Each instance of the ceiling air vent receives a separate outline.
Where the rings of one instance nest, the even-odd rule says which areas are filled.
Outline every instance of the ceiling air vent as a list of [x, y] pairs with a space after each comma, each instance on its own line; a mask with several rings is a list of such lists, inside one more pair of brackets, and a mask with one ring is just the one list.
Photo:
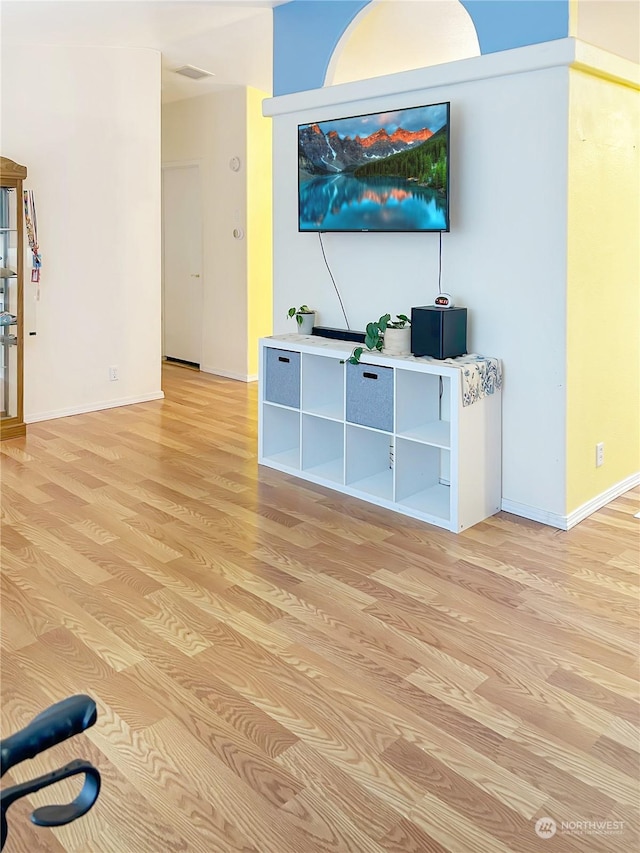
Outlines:
[[195, 80], [205, 78], [203, 77], [215, 76], [213, 73], [190, 65], [186, 65], [179, 68], [174, 69], [175, 73]]

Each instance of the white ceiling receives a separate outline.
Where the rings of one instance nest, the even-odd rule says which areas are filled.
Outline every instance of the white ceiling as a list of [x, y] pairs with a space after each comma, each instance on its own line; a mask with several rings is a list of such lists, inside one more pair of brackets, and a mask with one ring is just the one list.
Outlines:
[[[1, 43], [19, 43], [32, 48], [38, 44], [143, 47], [157, 49], [162, 53], [162, 101], [167, 102], [203, 94], [231, 86], [248, 85], [268, 93], [272, 91], [273, 43], [272, 8], [289, 0], [4, 0], [0, 3]], [[175, 74], [173, 69], [185, 65], [191, 65], [213, 72], [216, 76], [195, 81]], [[37, 63], [37, 50], [32, 59]]]

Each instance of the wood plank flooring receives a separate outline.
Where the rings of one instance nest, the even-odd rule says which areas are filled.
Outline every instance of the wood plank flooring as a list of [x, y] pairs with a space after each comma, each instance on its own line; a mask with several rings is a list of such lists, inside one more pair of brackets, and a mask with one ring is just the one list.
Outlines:
[[[609, 853], [639, 849], [639, 549], [638, 490], [630, 492], [566, 533], [503, 513], [457, 536], [256, 465], [257, 387], [170, 366], [163, 367], [166, 399], [31, 425], [26, 438], [2, 442], [2, 734], [10, 734], [52, 702], [82, 691], [94, 696], [100, 712], [96, 727], [7, 774], [4, 787], [83, 756], [98, 766], [104, 779], [100, 800], [85, 818], [55, 831], [36, 828], [27, 819], [33, 806], [76, 796], [74, 784], [11, 806], [6, 853], [163, 853], [168, 850], [201, 853], [530, 853]], [[556, 821], [556, 835], [544, 838], [534, 831], [539, 817]]]

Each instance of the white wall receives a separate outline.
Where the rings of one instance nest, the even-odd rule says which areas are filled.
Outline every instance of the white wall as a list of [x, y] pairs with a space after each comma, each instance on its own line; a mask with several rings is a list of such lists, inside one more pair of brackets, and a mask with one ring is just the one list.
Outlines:
[[[305, 302], [319, 310], [321, 325], [345, 327], [338, 301], [322, 257], [318, 235], [297, 232], [297, 124], [408, 106], [451, 101], [451, 232], [443, 235], [443, 289], [469, 310], [468, 350], [501, 357], [504, 368], [503, 413], [503, 499], [522, 508], [533, 508], [537, 515], [565, 513], [566, 272], [568, 72], [563, 41], [282, 97], [265, 102], [264, 112], [274, 118], [274, 332], [294, 331], [284, 318], [288, 307]], [[351, 328], [360, 328], [386, 311], [410, 313], [410, 307], [432, 303], [438, 287], [438, 234], [324, 234], [326, 255], [343, 297]]]
[[[26, 187], [34, 190], [43, 263], [40, 303], [34, 304], [35, 287], [26, 280], [25, 331], [35, 329], [38, 335], [25, 337], [25, 419], [31, 421], [160, 397], [160, 54], [152, 50], [44, 45], [26, 48], [14, 43], [2, 46], [2, 154], [28, 167]], [[120, 381], [109, 382], [108, 366], [118, 365]]]
[[[164, 105], [162, 113], [162, 165], [199, 162], [202, 185], [203, 259], [203, 307], [202, 370], [240, 379], [247, 379], [247, 319], [246, 168], [247, 97], [245, 87], [235, 87], [223, 92], [209, 94]], [[235, 173], [229, 166], [230, 158], [238, 156], [241, 161], [241, 169]], [[239, 226], [245, 233], [245, 239], [235, 239], [232, 232]]]

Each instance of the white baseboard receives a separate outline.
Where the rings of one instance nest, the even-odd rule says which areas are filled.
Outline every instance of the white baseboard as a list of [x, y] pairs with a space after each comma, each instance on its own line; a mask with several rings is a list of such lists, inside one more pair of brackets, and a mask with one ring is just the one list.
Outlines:
[[217, 375], [222, 377], [245, 382], [253, 382], [258, 380], [258, 374], [241, 374], [222, 370], [215, 368], [211, 368], [201, 365], [200, 368], [201, 372], [207, 373], [213, 375]]
[[566, 517], [561, 515], [528, 505], [513, 501], [503, 499], [501, 502], [501, 510], [525, 518], [550, 526], [566, 530]]
[[626, 478], [590, 500], [567, 515], [553, 513], [534, 507], [516, 502], [502, 499], [501, 510], [566, 531], [570, 529], [589, 516], [632, 488], [640, 484], [640, 471]]
[[621, 481], [599, 495], [584, 504], [569, 514], [567, 518], [567, 527], [564, 529], [570, 529], [596, 511], [634, 487], [640, 484], [640, 471]]
[[164, 391], [159, 391], [151, 394], [138, 397], [122, 398], [118, 400], [97, 402], [85, 406], [73, 407], [67, 409], [53, 410], [48, 412], [32, 414], [25, 417], [25, 423], [29, 424], [44, 421], [102, 410], [141, 403], [164, 398]]

